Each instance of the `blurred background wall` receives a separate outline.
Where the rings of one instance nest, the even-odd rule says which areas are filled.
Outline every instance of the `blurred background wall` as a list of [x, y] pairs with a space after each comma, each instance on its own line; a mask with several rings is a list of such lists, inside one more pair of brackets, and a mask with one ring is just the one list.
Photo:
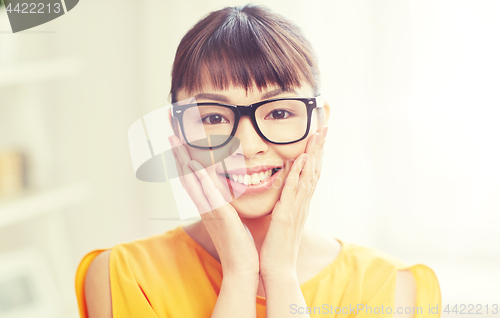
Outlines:
[[[317, 51], [322, 75], [323, 93], [332, 109], [322, 177], [314, 198], [307, 226], [327, 236], [380, 249], [410, 263], [423, 263], [434, 269], [440, 281], [444, 304], [491, 304], [500, 302], [500, 152], [499, 141], [500, 27], [500, 1], [417, 0], [293, 1], [265, 1], [266, 6], [298, 23]], [[242, 1], [83, 1], [62, 17], [32, 29], [12, 34], [3, 8], [0, 12], [0, 161], [0, 173], [7, 174], [0, 199], [0, 289], [11, 291], [8, 279], [18, 259], [40, 266], [24, 265], [43, 284], [52, 286], [53, 299], [43, 300], [49, 317], [77, 317], [74, 276], [79, 261], [89, 251], [161, 233], [191, 221], [173, 221], [178, 215], [170, 190], [166, 184], [144, 183], [135, 178], [128, 149], [127, 130], [135, 120], [167, 103], [171, 67], [178, 42], [190, 27], [209, 12], [230, 5], [247, 4]], [[25, 168], [18, 166], [24, 157]], [[26, 182], [18, 182], [24, 173]]]

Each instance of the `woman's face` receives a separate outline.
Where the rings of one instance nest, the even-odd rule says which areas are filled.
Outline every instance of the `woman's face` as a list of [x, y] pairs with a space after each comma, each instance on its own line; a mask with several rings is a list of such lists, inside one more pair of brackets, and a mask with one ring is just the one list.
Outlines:
[[[311, 127], [308, 137], [296, 143], [280, 145], [267, 142], [261, 138], [254, 128], [251, 119], [245, 116], [241, 117], [235, 136], [240, 142], [240, 147], [228, 157], [224, 161], [228, 174], [225, 174], [221, 162], [206, 168], [216, 185], [223, 195], [243, 218], [258, 218], [271, 213], [280, 196], [285, 180], [294, 161], [300, 154], [305, 152], [306, 147], [309, 137], [319, 129], [316, 112], [314, 112], [311, 121]], [[255, 86], [247, 92], [244, 88], [232, 86], [225, 90], [216, 90], [210, 87], [206, 87], [201, 91], [188, 95], [183, 91], [178, 92], [178, 101], [186, 100], [195, 96], [197, 102], [220, 102], [235, 105], [249, 105], [260, 101], [274, 98], [295, 97], [315, 97], [311, 85], [304, 83], [301, 87], [287, 93], [276, 87], [269, 87], [259, 91]], [[199, 150], [185, 145], [192, 158], [199, 156]], [[231, 198], [227, 184], [231, 187], [236, 198]], [[248, 176], [244, 177], [245, 171]]]

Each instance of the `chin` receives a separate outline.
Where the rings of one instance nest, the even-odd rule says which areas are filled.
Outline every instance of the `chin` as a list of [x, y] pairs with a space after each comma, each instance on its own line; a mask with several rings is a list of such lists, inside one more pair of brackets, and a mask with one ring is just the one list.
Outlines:
[[244, 195], [238, 198], [231, 203], [241, 218], [246, 218], [250, 219], [263, 217], [271, 214], [274, 207], [278, 199], [266, 198], [258, 198], [254, 196], [249, 196]]
[[239, 212], [238, 213], [239, 217], [243, 219], [256, 219], [264, 217], [269, 215], [273, 212], [272, 211], [264, 213], [258, 213], [254, 211], [249, 211], [249, 213]]

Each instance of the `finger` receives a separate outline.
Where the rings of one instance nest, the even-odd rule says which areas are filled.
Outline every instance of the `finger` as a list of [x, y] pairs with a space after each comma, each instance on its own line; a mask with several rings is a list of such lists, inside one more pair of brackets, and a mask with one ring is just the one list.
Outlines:
[[174, 159], [177, 171], [177, 175], [183, 187], [186, 188], [186, 186], [183, 169], [180, 164], [179, 162], [179, 158], [178, 157], [172, 142], [172, 152]]
[[318, 137], [321, 135], [317, 132], [315, 133], [309, 137], [305, 152], [306, 153], [313, 153], [316, 149], [318, 145]]
[[[212, 209], [208, 199], [204, 193], [203, 188], [201, 183], [196, 176], [195, 172], [192, 169], [188, 176], [189, 176], [187, 179], [184, 175], [183, 177], [185, 184], [185, 188], [193, 202], [194, 202], [200, 214], [211, 211]], [[187, 165], [189, 170], [192, 168]]]
[[317, 180], [315, 172], [316, 170], [316, 159], [314, 154], [309, 154], [306, 165], [308, 169], [303, 172], [300, 177], [299, 183], [297, 189], [296, 197], [299, 202], [308, 199], [313, 192], [314, 191]]
[[212, 208], [212, 210], [216, 210], [229, 204], [224, 198], [218, 189], [206, 170], [201, 164], [194, 160], [189, 161], [189, 165], [193, 170], [198, 178], [202, 186], [202, 189]]
[[175, 150], [176, 152], [181, 164], [182, 165], [184, 169], [186, 169], [186, 165], [191, 161], [191, 158], [188, 151], [180, 141], [178, 137], [174, 136], [172, 138], [173, 142], [174, 140]]
[[191, 160], [190, 154], [184, 146], [176, 136], [173, 136], [172, 140], [173, 140], [175, 147], [175, 151], [179, 160], [186, 183], [202, 192], [202, 188], [197, 177], [193, 174], [194, 170], [188, 165]]
[[[245, 231], [253, 243], [253, 237], [248, 229], [241, 220], [236, 211], [224, 198], [216, 186], [206, 169], [198, 162], [192, 159], [189, 163], [190, 168], [191, 168], [201, 184], [204, 194], [212, 208], [205, 213], [200, 214], [207, 230], [211, 236], [216, 235], [227, 237], [237, 237], [240, 231]], [[218, 241], [213, 242], [219, 252], [220, 249]]]
[[309, 166], [308, 167], [312, 173], [309, 175], [307, 175], [307, 180], [304, 180], [302, 189], [299, 190], [300, 194], [304, 196], [310, 201], [316, 187], [321, 174], [322, 164], [323, 157], [324, 151], [325, 138], [328, 130], [328, 126], [322, 126], [318, 131], [318, 135], [316, 138], [317, 146], [314, 151], [314, 155], [308, 162]]
[[326, 137], [326, 135], [328, 131], [328, 126], [322, 126], [320, 132], [320, 136], [318, 140], [318, 147], [316, 151], [316, 177], [319, 179], [321, 172], [323, 160], [324, 148]]
[[188, 175], [191, 173], [190, 168], [186, 166], [187, 164], [191, 159], [188, 152], [187, 151], [177, 136], [171, 136], [170, 138], [173, 148], [172, 148], [177, 158], [182, 169], [182, 174], [184, 175]]
[[[306, 147], [305, 153], [312, 155], [315, 155], [317, 151], [318, 147], [319, 137], [320, 139], [320, 134], [317, 132], [316, 132], [309, 138], [308, 143]], [[311, 170], [311, 162], [309, 159], [307, 163], [306, 161], [306, 166], [303, 171], [307, 171]]]
[[320, 160], [322, 160], [322, 156], [323, 150], [321, 146], [322, 142], [323, 134], [323, 127], [321, 127], [311, 140], [310, 139], [311, 144], [307, 146], [306, 151], [309, 155], [309, 157], [306, 164], [306, 168], [301, 176], [296, 196], [300, 200], [310, 200], [316, 186], [319, 175], [319, 170], [321, 167]]
[[271, 216], [273, 221], [283, 222], [284, 225], [296, 222], [296, 214], [303, 209], [297, 207], [303, 205], [303, 201], [297, 201], [296, 195], [300, 177], [303, 172], [309, 154], [303, 153], [294, 162], [286, 178], [285, 186], [283, 187], [280, 198], [275, 207]]
[[322, 148], [324, 147], [327, 133], [328, 131], [328, 126], [322, 126], [320, 132], [321, 137], [319, 143], [319, 147]]
[[299, 183], [300, 175], [304, 167], [308, 157], [308, 154], [303, 153], [296, 159], [291, 168], [286, 178], [284, 188], [283, 186], [282, 192], [280, 198], [281, 204], [290, 203], [294, 202], [294, 198], [297, 191], [297, 187]]
[[[177, 136], [171, 136], [169, 139], [172, 145], [172, 149], [176, 160], [176, 165], [178, 169], [179, 173], [179, 178], [183, 187], [188, 193], [188, 194], [200, 213], [206, 212], [212, 210], [208, 200], [204, 194], [202, 186], [198, 179], [191, 168], [187, 164], [191, 160], [189, 154], [185, 148], [181, 143]], [[182, 147], [183, 151], [179, 151]]]

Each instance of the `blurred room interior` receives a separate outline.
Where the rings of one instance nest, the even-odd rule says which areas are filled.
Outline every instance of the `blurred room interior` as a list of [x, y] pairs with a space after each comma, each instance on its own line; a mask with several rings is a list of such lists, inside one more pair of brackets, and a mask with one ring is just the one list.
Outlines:
[[[316, 49], [322, 74], [323, 95], [332, 107], [323, 171], [307, 225], [324, 235], [380, 249], [410, 264], [423, 263], [435, 270], [441, 286], [443, 304], [491, 304], [500, 301], [500, 154], [499, 139], [500, 33], [500, 1], [413, 0], [381, 1], [275, 0], [264, 4], [296, 22]], [[164, 183], [145, 183], [134, 178], [126, 133], [131, 124], [142, 116], [168, 103], [170, 71], [177, 45], [187, 30], [208, 12], [230, 5], [247, 4], [241, 1], [84, 1], [66, 15], [35, 28], [12, 34], [4, 7], [0, 9], [0, 299], [0, 313], [22, 312], [27, 317], [78, 317], [73, 278], [79, 261], [89, 251], [162, 233], [195, 220], [175, 220], [178, 216], [170, 188]], [[14, 287], [13, 277], [23, 277], [35, 287], [30, 292]], [[16, 302], [25, 298], [27, 306]]]

